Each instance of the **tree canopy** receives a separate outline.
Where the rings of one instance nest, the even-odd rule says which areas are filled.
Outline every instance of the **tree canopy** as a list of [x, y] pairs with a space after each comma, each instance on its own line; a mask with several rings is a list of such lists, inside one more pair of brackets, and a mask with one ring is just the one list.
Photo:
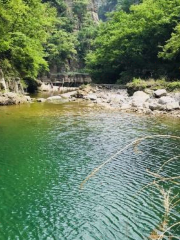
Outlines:
[[129, 12], [126, 12], [122, 10], [116, 11], [110, 15], [108, 21], [101, 24], [97, 37], [94, 42], [94, 51], [87, 55], [87, 66], [95, 81], [114, 82], [118, 80], [123, 83], [130, 81], [134, 77], [141, 77], [146, 78], [150, 77], [159, 78], [161, 75], [171, 79], [180, 77], [180, 54], [179, 56], [180, 44], [179, 38], [180, 30], [179, 24], [180, 8], [180, 0], [144, 0], [140, 5], [131, 5]]

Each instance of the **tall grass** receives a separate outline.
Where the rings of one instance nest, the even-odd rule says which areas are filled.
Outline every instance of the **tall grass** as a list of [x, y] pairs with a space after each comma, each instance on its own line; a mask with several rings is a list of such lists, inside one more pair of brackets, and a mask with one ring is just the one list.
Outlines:
[[[148, 170], [147, 169], [147, 173], [153, 177], [153, 181], [147, 184], [143, 187], [137, 192], [135, 197], [140, 194], [147, 188], [152, 187], [156, 187], [159, 191], [162, 198], [164, 210], [164, 215], [162, 219], [164, 219], [162, 221], [157, 228], [153, 230], [148, 239], [151, 240], [157, 240], [170, 239], [168, 240], [178, 239], [180, 240], [180, 237], [176, 236], [167, 236], [167, 235], [170, 231], [170, 230], [179, 225], [180, 225], [180, 222], [177, 222], [172, 225], [169, 225], [169, 217], [173, 209], [180, 203], [180, 198], [179, 200], [178, 195], [173, 196], [171, 190], [171, 188], [167, 190], [162, 185], [161, 187], [161, 183], [168, 182], [170, 182], [174, 184], [180, 184], [176, 181], [180, 178], [180, 176], [170, 177], [172, 176], [165, 177], [161, 175], [161, 173], [163, 169], [167, 164], [176, 160], [180, 158], [180, 154], [169, 159], [162, 165], [160, 167], [157, 172], [152, 172]], [[131, 147], [133, 147], [135, 152], [139, 151], [138, 150], [138, 146], [142, 141], [150, 139], [155, 139], [159, 138], [166, 139], [180, 139], [180, 137], [171, 135], [149, 135], [151, 136], [147, 136], [139, 138], [131, 142], [118, 151], [113, 155], [96, 168], [88, 175], [80, 185], [80, 189], [83, 189], [84, 186], [88, 180], [89, 180], [96, 174], [107, 164], [115, 159], [115, 157], [122, 153], [126, 150]]]

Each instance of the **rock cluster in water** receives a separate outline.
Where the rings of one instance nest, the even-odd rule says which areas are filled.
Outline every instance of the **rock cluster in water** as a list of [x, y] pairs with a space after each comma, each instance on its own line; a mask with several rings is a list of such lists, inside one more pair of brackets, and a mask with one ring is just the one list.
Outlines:
[[164, 89], [158, 89], [160, 90], [146, 92], [140, 91], [134, 92], [133, 96], [129, 96], [126, 89], [116, 89], [112, 88], [108, 89], [101, 86], [97, 86], [93, 88], [91, 87], [87, 87], [78, 91], [76, 97], [86, 100], [89, 100], [96, 104], [99, 104], [106, 107], [118, 109], [124, 111], [130, 111], [147, 114], [166, 114], [175, 116], [180, 117], [180, 92], [176, 93], [169, 93]]

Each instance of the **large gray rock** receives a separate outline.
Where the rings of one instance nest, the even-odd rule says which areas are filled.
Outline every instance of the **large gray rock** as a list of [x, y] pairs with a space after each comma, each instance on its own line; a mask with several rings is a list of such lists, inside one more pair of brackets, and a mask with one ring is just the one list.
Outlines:
[[157, 98], [161, 98], [159, 97], [166, 96], [167, 95], [167, 91], [164, 89], [161, 89], [154, 91], [154, 96]]
[[132, 99], [132, 106], [135, 107], [143, 107], [143, 104], [150, 98], [149, 95], [142, 91], [138, 91], [134, 93]]
[[163, 105], [168, 104], [174, 102], [176, 102], [174, 98], [167, 96], [163, 96], [165, 97], [161, 97], [158, 101], [158, 103]]
[[149, 109], [153, 111], [157, 110], [162, 111], [162, 110], [166, 110], [166, 106], [160, 104], [154, 101], [153, 103], [153, 101], [149, 103]]
[[175, 98], [171, 97], [167, 97], [169, 96], [165, 97], [161, 97], [158, 102], [159, 104], [163, 105], [166, 109], [167, 111], [171, 111], [177, 109], [179, 109], [179, 103]]
[[166, 109], [169, 111], [175, 110], [180, 108], [179, 105], [179, 103], [174, 101], [174, 102], [169, 103], [166, 105]]

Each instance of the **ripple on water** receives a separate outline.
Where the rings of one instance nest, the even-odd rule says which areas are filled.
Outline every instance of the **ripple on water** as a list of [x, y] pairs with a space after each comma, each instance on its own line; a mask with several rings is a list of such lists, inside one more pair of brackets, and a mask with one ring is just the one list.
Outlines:
[[[156, 188], [145, 189], [140, 195], [135, 195], [142, 186], [153, 180], [145, 170], [157, 171], [164, 161], [175, 155], [180, 154], [179, 142], [174, 140], [146, 140], [140, 144], [137, 151], [130, 148], [109, 163], [87, 182], [83, 190], [79, 189], [80, 184], [90, 172], [117, 151], [136, 138], [151, 134], [171, 134], [180, 135], [180, 125], [165, 121], [132, 115], [87, 108], [86, 106], [73, 104], [59, 105], [30, 105], [28, 111], [26, 107], [4, 108], [1, 112], [0, 141], [0, 183], [1, 188], [0, 209], [0, 239], [4, 240], [25, 239], [32, 240], [37, 239], [100, 240], [122, 240], [126, 239], [141, 240], [149, 235], [154, 227], [160, 223], [163, 215], [163, 206]], [[166, 176], [179, 174], [179, 162], [177, 160], [170, 163], [164, 168], [162, 174]], [[171, 221], [176, 221], [180, 218], [178, 208], [173, 213]], [[176, 193], [178, 188], [171, 190]]]

